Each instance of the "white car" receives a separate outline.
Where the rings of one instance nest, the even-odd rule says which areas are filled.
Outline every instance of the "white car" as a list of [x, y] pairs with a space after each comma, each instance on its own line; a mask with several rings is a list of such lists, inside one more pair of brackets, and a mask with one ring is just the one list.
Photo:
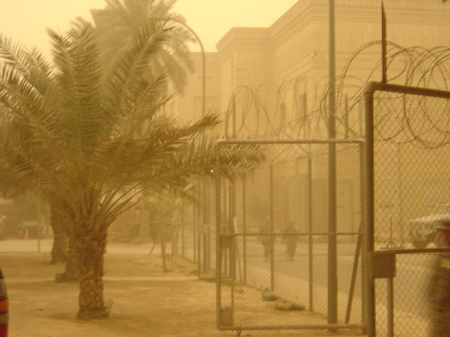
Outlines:
[[438, 205], [429, 215], [409, 221], [409, 235], [412, 243], [415, 248], [426, 248], [429, 243], [434, 242], [439, 248], [441, 244], [439, 235], [436, 235], [437, 229], [444, 219], [450, 219], [450, 203]]

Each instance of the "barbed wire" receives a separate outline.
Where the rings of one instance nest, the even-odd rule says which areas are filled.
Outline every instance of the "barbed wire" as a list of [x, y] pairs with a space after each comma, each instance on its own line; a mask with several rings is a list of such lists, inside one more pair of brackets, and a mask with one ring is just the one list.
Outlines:
[[[225, 118], [225, 130], [227, 138], [246, 138], [279, 140], [292, 139], [327, 139], [329, 118], [328, 103], [329, 86], [327, 77], [319, 78], [299, 76], [278, 85], [271, 83], [264, 83], [255, 88], [245, 85], [238, 86], [231, 95]], [[389, 93], [376, 95], [375, 135], [377, 140], [407, 143], [415, 143], [418, 147], [435, 148], [449, 144], [450, 126], [449, 101], [445, 99]], [[376, 58], [382, 41], [373, 41], [362, 46], [355, 51], [344, 66], [342, 74], [336, 78], [336, 104], [335, 113], [337, 138], [351, 138], [364, 137], [364, 88], [369, 81], [376, 80], [377, 74], [381, 74], [381, 57]], [[387, 41], [387, 64], [388, 82], [402, 85], [443, 90], [448, 90], [450, 75], [449, 68], [450, 48], [441, 46], [429, 49], [418, 46], [405, 48], [395, 43]]]

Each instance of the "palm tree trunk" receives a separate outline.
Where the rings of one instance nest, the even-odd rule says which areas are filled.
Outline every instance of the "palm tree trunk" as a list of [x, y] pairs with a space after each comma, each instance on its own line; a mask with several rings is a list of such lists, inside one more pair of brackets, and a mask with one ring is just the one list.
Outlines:
[[62, 263], [66, 263], [67, 259], [68, 240], [62, 217], [58, 213], [53, 205], [51, 205], [51, 216], [50, 223], [53, 231], [54, 237], [51, 255], [52, 258], [50, 262], [52, 264]]
[[75, 249], [75, 238], [69, 236], [68, 243], [67, 258], [64, 275], [63, 276], [62, 282], [75, 282], [79, 280], [79, 274], [77, 257], [77, 253]]
[[57, 233], [54, 232], [54, 239], [51, 254], [51, 259], [50, 264], [59, 264], [66, 263], [67, 259], [67, 235], [61, 232]]
[[75, 248], [78, 261], [80, 282], [79, 285], [80, 289], [79, 298], [79, 311], [77, 317], [84, 320], [107, 318], [108, 314], [105, 305], [103, 294], [103, 283], [102, 279], [104, 272], [104, 256], [106, 245], [106, 231], [98, 233], [91, 233], [88, 235], [80, 235], [76, 237], [76, 243]]

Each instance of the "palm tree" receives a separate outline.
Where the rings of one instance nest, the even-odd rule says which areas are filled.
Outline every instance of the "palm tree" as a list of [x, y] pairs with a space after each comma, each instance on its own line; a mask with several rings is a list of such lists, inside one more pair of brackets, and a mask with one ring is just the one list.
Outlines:
[[167, 73], [171, 83], [177, 92], [182, 93], [187, 81], [186, 72], [193, 70], [193, 64], [191, 60], [189, 51], [186, 44], [188, 41], [195, 42], [191, 32], [182, 24], [186, 21], [183, 16], [172, 12], [172, 8], [176, 0], [107, 0], [106, 8], [91, 10], [92, 16], [96, 27], [99, 33], [99, 41], [102, 51], [102, 62], [105, 67], [109, 67], [114, 56], [122, 51], [131, 37], [140, 30], [142, 25], [145, 25], [148, 20], [153, 20], [157, 19], [168, 20], [166, 24], [171, 26], [172, 34], [158, 54], [152, 57], [147, 77], [156, 78], [165, 73]]
[[[22, 172], [15, 171], [7, 161], [0, 157], [0, 195], [6, 198], [13, 198], [35, 192], [39, 189], [36, 180], [30, 180], [23, 176]], [[50, 224], [52, 228], [54, 237], [50, 263], [63, 263], [67, 262], [68, 251], [68, 239], [66, 231], [66, 227], [64, 223], [64, 219], [54, 205], [52, 201], [47, 198], [50, 206]], [[69, 271], [66, 275], [66, 279], [70, 281], [78, 279], [73, 272], [74, 266], [70, 263], [65, 267], [69, 269]], [[9, 124], [0, 122], [0, 124], [4, 127]], [[0, 116], [6, 116], [8, 113], [0, 114]], [[9, 132], [4, 129], [4, 133]]]
[[[112, 60], [123, 50], [132, 35], [138, 32], [141, 25], [146, 23], [149, 18], [170, 18], [173, 24], [172, 18], [184, 23], [184, 17], [171, 13], [171, 9], [176, 0], [109, 0], [105, 9], [99, 10], [91, 10], [97, 31], [98, 42], [101, 50], [101, 62], [106, 71], [112, 64]], [[152, 78], [167, 73], [175, 90], [182, 93], [186, 82], [186, 71], [192, 71], [192, 64], [186, 44], [192, 38], [189, 32], [181, 25], [174, 25], [172, 30], [173, 34], [159, 53], [152, 58], [149, 69], [145, 76]], [[69, 243], [65, 230], [65, 220], [58, 216], [57, 211], [52, 211], [50, 221], [54, 236], [52, 251], [52, 259], [51, 263], [66, 262], [66, 271], [62, 274], [57, 275], [58, 281], [72, 282], [77, 280], [74, 251]], [[76, 21], [72, 22], [74, 26], [81, 27], [87, 22], [79, 17]], [[51, 205], [51, 211], [55, 208]]]
[[[148, 21], [135, 32], [124, 50], [117, 57], [106, 73], [100, 61], [98, 41], [95, 28], [86, 22], [80, 22], [64, 35], [48, 29], [53, 42], [54, 69], [47, 63], [39, 52], [15, 45], [8, 39], [0, 36], [0, 109], [3, 113], [0, 126], [0, 154], [17, 176], [39, 189], [39, 193], [47, 197], [58, 212], [64, 217], [77, 259], [80, 285], [78, 317], [82, 319], [105, 318], [108, 314], [103, 297], [103, 256], [105, 251], [108, 227], [120, 213], [132, 206], [144, 189], [163, 190], [183, 189], [194, 177], [209, 174], [215, 162], [214, 137], [199, 137], [218, 123], [217, 115], [209, 114], [194, 124], [184, 125], [164, 113], [164, 106], [170, 99], [165, 90], [166, 75], [151, 79], [145, 76], [151, 62], [171, 38], [174, 28], [165, 22]], [[257, 148], [249, 146], [244, 149], [223, 152], [224, 174], [232, 179], [265, 159]]]

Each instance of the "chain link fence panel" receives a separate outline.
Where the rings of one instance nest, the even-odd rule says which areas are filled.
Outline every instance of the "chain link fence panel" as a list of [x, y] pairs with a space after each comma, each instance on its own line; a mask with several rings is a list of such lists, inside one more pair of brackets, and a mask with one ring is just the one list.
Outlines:
[[[362, 141], [348, 140], [332, 144], [336, 149], [337, 232], [329, 232], [328, 227], [329, 164], [328, 151], [330, 144], [325, 141], [266, 143], [261, 146], [270, 159], [266, 165], [246, 174], [245, 178], [235, 184], [220, 180], [217, 193], [219, 209], [217, 213], [220, 224], [217, 241], [219, 245], [218, 262], [220, 278], [218, 288], [219, 325], [223, 329], [238, 330], [261, 329], [326, 329], [336, 327], [343, 329], [356, 329], [355, 333], [361, 333], [364, 323], [361, 246], [362, 205]], [[330, 294], [328, 284], [330, 257], [336, 268], [337, 292]], [[336, 296], [338, 317], [337, 322], [330, 322], [328, 315], [330, 296]], [[338, 245], [330, 251], [329, 237], [335, 238]]]
[[[436, 229], [442, 219], [450, 216], [450, 207], [449, 104], [450, 93], [414, 88], [377, 84], [373, 84], [368, 87], [368, 108], [373, 114], [373, 127], [368, 126], [369, 139], [373, 137], [373, 143], [368, 142], [368, 148], [373, 147], [373, 229], [367, 234], [373, 238], [373, 247], [369, 247], [369, 251], [379, 255], [390, 253], [395, 257], [395, 274], [374, 279], [374, 289], [370, 291], [374, 299], [374, 327], [376, 336], [430, 336], [432, 314], [427, 292], [433, 272], [432, 266], [438, 255], [441, 247]], [[375, 270], [381, 266], [374, 264]]]

